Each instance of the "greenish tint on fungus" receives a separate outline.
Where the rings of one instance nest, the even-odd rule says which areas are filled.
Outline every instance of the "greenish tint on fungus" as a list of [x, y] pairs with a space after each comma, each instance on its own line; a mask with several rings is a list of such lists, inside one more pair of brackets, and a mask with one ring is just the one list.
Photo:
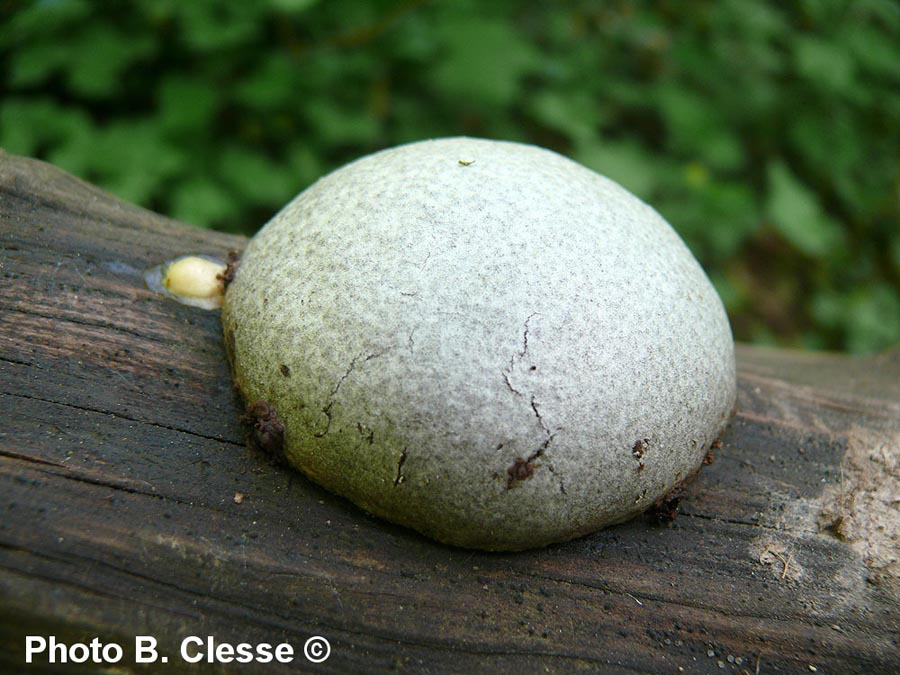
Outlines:
[[682, 241], [656, 212], [616, 184], [553, 152], [513, 143], [455, 137], [412, 144], [369, 155], [321, 179], [289, 204], [251, 240], [225, 296], [222, 319], [235, 384], [249, 405], [263, 401], [284, 425], [284, 458], [314, 480], [370, 512], [449, 544], [495, 550], [518, 550], [566, 540], [627, 519], [648, 508], [696, 471], [733, 412], [736, 390], [733, 344], [727, 317], [713, 287]]

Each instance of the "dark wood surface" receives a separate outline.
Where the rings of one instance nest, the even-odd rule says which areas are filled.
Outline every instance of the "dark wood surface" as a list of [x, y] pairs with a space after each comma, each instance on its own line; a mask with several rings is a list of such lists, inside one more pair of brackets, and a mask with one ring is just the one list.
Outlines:
[[[141, 271], [186, 252], [223, 256], [246, 240], [181, 224], [127, 204], [43, 162], [0, 155], [0, 672], [23, 671], [25, 634], [86, 642], [95, 636], [124, 645], [125, 657], [114, 672], [131, 672], [134, 635], [156, 636], [172, 670], [185, 668], [177, 653], [183, 637], [212, 635], [220, 642], [290, 642], [299, 657], [287, 669], [329, 672], [565, 672], [582, 669], [613, 673], [900, 672], [900, 594], [896, 543], [900, 417], [900, 352], [866, 359], [739, 346], [739, 411], [714, 459], [688, 488], [675, 520], [663, 526], [647, 516], [562, 545], [519, 554], [490, 554], [446, 547], [371, 517], [246, 447], [222, 345], [218, 315], [160, 298], [144, 286]], [[330, 640], [332, 656], [319, 666], [304, 661], [301, 648], [312, 634]]]

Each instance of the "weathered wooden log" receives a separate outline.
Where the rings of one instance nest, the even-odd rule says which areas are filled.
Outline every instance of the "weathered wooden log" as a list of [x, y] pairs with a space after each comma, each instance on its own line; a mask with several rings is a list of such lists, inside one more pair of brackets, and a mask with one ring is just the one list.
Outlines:
[[[296, 658], [282, 669], [328, 671], [530, 672], [587, 669], [609, 672], [900, 672], [900, 449], [900, 350], [866, 359], [739, 346], [739, 411], [710, 465], [687, 487], [678, 510], [641, 518], [562, 545], [518, 554], [490, 554], [446, 547], [369, 516], [246, 446], [222, 345], [219, 315], [175, 303], [146, 289], [141, 270], [187, 252], [219, 256], [246, 243], [239, 237], [189, 227], [127, 204], [42, 162], [0, 154], [0, 651], [0, 671], [24, 672], [27, 634], [69, 642], [116, 642], [124, 648], [119, 668], [134, 669], [134, 636], [154, 636], [172, 669], [186, 669], [179, 650], [186, 636], [214, 636], [217, 642], [291, 644]], [[331, 657], [317, 666], [303, 658], [304, 643], [315, 634], [330, 640]], [[47, 654], [39, 654], [36, 669], [48, 669]]]

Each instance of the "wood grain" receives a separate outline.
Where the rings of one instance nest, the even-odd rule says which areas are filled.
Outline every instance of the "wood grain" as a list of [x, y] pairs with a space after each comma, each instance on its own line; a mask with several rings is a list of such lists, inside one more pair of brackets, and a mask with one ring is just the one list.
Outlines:
[[[246, 243], [242, 238], [193, 228], [132, 206], [46, 164], [0, 153], [0, 671], [22, 670], [25, 634], [40, 634], [71, 641], [118, 641], [126, 649], [120, 671], [132, 672], [134, 635], [155, 635], [173, 670], [184, 670], [177, 653], [183, 637], [214, 635], [218, 641], [291, 643], [299, 657], [288, 669], [321, 672], [520, 672], [588, 670], [615, 673], [811, 672], [900, 673], [900, 586], [890, 531], [899, 506], [882, 495], [900, 493], [896, 471], [900, 425], [900, 352], [865, 359], [739, 346], [739, 411], [714, 459], [688, 488], [677, 518], [665, 527], [646, 516], [563, 545], [520, 554], [490, 554], [446, 547], [375, 519], [246, 447], [224, 354], [219, 316], [159, 297], [144, 286], [141, 270], [187, 252], [219, 256]], [[332, 645], [331, 658], [317, 666], [304, 661], [301, 647], [310, 635], [324, 635]], [[865, 519], [860, 506], [868, 494], [888, 525], [879, 530]]]

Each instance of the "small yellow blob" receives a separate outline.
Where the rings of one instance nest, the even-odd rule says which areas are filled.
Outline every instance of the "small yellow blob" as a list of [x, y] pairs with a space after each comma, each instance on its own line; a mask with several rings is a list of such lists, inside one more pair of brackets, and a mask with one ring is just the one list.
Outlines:
[[686, 182], [693, 188], [703, 188], [709, 183], [710, 175], [708, 168], [703, 163], [696, 161], [692, 161], [685, 166], [684, 171]]
[[147, 283], [151, 289], [173, 298], [182, 303], [206, 309], [217, 309], [221, 307], [224, 290], [224, 284], [221, 276], [226, 272], [227, 266], [222, 262], [202, 256], [189, 255], [177, 259], [167, 264], [157, 266], [146, 271], [144, 275]]
[[197, 298], [209, 298], [221, 294], [222, 288], [221, 280], [216, 276], [224, 273], [226, 267], [203, 258], [193, 256], [179, 259], [168, 267], [163, 283], [166, 288], [170, 293], [181, 296]]

